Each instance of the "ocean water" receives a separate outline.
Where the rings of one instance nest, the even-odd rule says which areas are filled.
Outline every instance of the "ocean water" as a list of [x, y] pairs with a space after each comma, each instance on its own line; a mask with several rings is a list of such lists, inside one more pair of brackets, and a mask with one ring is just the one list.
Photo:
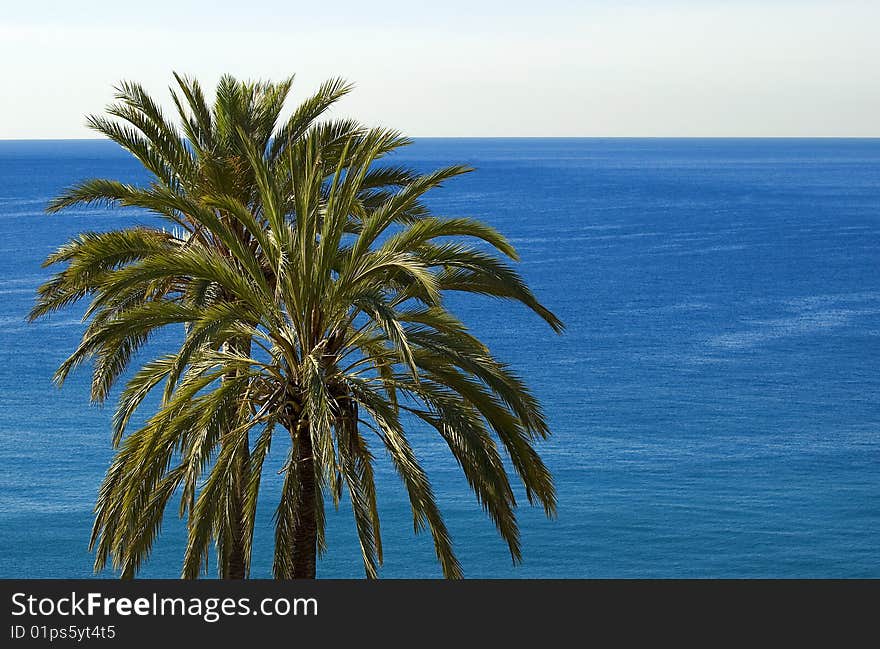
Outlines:
[[[425, 139], [398, 157], [422, 169], [455, 162], [473, 163], [478, 172], [450, 183], [430, 199], [438, 214], [478, 216], [502, 230], [521, 251], [523, 272], [542, 301], [564, 319], [569, 329], [558, 337], [526, 310], [488, 300], [457, 300], [453, 306], [496, 351], [525, 377], [544, 403], [555, 435], [540, 450], [556, 477], [560, 509], [554, 521], [524, 504], [520, 511], [525, 562], [515, 567], [443, 446], [423, 429], [412, 430], [413, 442], [432, 477], [467, 577], [880, 577], [880, 140]], [[150, 216], [83, 209], [52, 217], [41, 214], [48, 199], [76, 179], [99, 176], [141, 181], [144, 173], [123, 153], [107, 142], [4, 142], [0, 147], [0, 577], [86, 577], [92, 574], [87, 544], [95, 494], [110, 457], [109, 424], [113, 405], [89, 406], [85, 370], [59, 389], [50, 382], [53, 370], [75, 345], [82, 328], [75, 310], [29, 326], [24, 320], [39, 282], [47, 277], [39, 262], [74, 233], [151, 221]], [[428, 535], [414, 536], [404, 492], [380, 452], [379, 473], [386, 577], [439, 577]], [[318, 567], [319, 577], [362, 576], [352, 521], [344, 509], [328, 513], [328, 552]], [[183, 528], [172, 512], [143, 577], [176, 577], [182, 556]], [[269, 576], [277, 477], [271, 469], [261, 498], [253, 576]], [[174, 343], [174, 332], [156, 341], [156, 348]]]

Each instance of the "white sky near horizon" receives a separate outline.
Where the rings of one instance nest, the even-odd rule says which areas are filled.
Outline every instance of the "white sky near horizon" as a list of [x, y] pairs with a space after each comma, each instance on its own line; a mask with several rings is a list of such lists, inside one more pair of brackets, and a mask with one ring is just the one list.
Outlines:
[[4, 4], [0, 13], [0, 68], [4, 87], [0, 96], [0, 139], [96, 137], [84, 124], [84, 115], [99, 112], [112, 100], [114, 82], [123, 79], [137, 80], [165, 101], [172, 69], [195, 76], [208, 88], [226, 71], [244, 78], [281, 78], [296, 72], [295, 101], [329, 76], [343, 76], [357, 85], [334, 114], [397, 128], [413, 136], [880, 136], [880, 0], [649, 1], [531, 0], [451, 0], [430, 3], [396, 0], [327, 3], [155, 0], [141, 3], [31, 0]]

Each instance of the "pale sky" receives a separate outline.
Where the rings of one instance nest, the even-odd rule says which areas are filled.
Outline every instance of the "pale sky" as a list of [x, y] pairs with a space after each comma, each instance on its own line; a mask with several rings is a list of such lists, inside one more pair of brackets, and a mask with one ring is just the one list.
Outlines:
[[113, 84], [122, 78], [139, 81], [165, 100], [172, 70], [194, 75], [210, 87], [224, 71], [246, 78], [279, 78], [296, 73], [296, 99], [330, 76], [344, 76], [357, 85], [335, 114], [398, 128], [413, 136], [880, 136], [880, 0], [710, 0], [692, 1], [490, 0], [338, 0], [327, 3], [249, 0], [198, 2], [155, 0], [151, 1], [4, 2], [0, 17], [0, 138], [80, 138], [96, 136], [84, 126], [84, 115], [100, 111], [112, 98]]

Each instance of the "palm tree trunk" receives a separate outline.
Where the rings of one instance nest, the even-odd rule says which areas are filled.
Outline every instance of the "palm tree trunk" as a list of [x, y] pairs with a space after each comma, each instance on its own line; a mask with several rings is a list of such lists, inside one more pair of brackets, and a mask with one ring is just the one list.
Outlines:
[[295, 427], [296, 433], [294, 437], [294, 460], [297, 464], [297, 473], [300, 483], [295, 504], [295, 521], [292, 554], [292, 579], [316, 579], [317, 532], [316, 509], [317, 487], [315, 477], [314, 457], [310, 429], [305, 421], [300, 425]]

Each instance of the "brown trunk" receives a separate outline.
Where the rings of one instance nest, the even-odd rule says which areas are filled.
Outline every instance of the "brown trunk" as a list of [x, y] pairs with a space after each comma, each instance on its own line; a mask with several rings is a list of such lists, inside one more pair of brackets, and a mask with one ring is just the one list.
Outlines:
[[297, 499], [295, 503], [295, 522], [293, 538], [292, 563], [292, 579], [316, 579], [317, 535], [316, 508], [316, 488], [314, 458], [311, 436], [308, 425], [300, 425], [295, 428], [294, 446], [295, 460], [297, 464], [297, 475], [300, 481]]

